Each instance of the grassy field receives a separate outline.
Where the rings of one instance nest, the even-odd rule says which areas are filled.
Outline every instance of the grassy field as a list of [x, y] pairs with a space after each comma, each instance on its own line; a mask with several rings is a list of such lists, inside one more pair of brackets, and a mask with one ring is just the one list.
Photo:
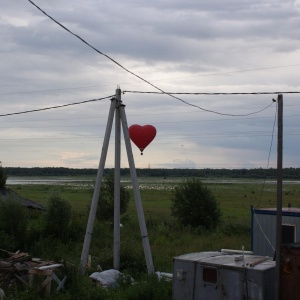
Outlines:
[[[140, 178], [139, 182], [142, 200], [155, 269], [157, 271], [172, 272], [172, 261], [173, 257], [183, 254], [202, 251], [217, 250], [224, 248], [241, 249], [243, 245], [246, 250], [250, 250], [250, 206], [259, 207], [276, 207], [276, 181], [253, 180], [207, 179], [203, 181], [214, 193], [220, 205], [222, 216], [221, 226], [211, 233], [201, 229], [182, 228], [171, 215], [171, 198], [174, 187], [181, 182], [184, 178]], [[43, 184], [11, 185], [10, 188], [25, 198], [33, 200], [45, 206], [52, 191], [56, 191], [71, 204], [78, 232], [81, 238], [63, 243], [44, 240], [35, 246], [29, 246], [28, 250], [33, 255], [53, 260], [64, 259], [75, 265], [79, 263], [93, 187], [93, 181], [76, 182]], [[121, 232], [121, 267], [126, 266], [125, 269], [129, 272], [146, 272], [143, 251], [134, 199], [132, 197], [128, 211], [121, 218], [122, 227]], [[96, 221], [90, 251], [92, 258], [92, 267], [88, 272], [94, 272], [99, 263], [103, 269], [112, 268], [113, 227], [111, 222]], [[283, 207], [290, 203], [294, 207], [300, 207], [300, 185], [295, 182], [285, 182], [283, 186]], [[122, 178], [123, 185], [132, 192], [130, 178]]]
[[[172, 256], [190, 252], [228, 248], [240, 249], [244, 245], [248, 250], [250, 243], [250, 206], [259, 207], [276, 207], [276, 181], [264, 182], [260, 180], [229, 180], [211, 179], [202, 181], [212, 190], [219, 202], [222, 213], [222, 228], [213, 233], [209, 233], [181, 228], [172, 217], [170, 208], [172, 192], [175, 185], [181, 182], [182, 178], [163, 179], [159, 178], [140, 178], [139, 182], [145, 217], [147, 224], [154, 257], [161, 262], [160, 254], [166, 257], [165, 264], [156, 266], [160, 269], [164, 267], [166, 271], [171, 271]], [[9, 187], [24, 197], [35, 201], [47, 207], [47, 201], [52, 190], [58, 191], [64, 199], [68, 200], [74, 211], [85, 221], [87, 220], [88, 210], [92, 195], [93, 181], [62, 184], [14, 185]], [[283, 184], [283, 207], [290, 203], [295, 207], [300, 207], [300, 186], [292, 182]], [[126, 228], [127, 222], [136, 229], [137, 233], [131, 235], [139, 235], [135, 203], [132, 195], [128, 212], [122, 218], [124, 235], [126, 235]], [[123, 178], [123, 185], [131, 188], [130, 178]]]

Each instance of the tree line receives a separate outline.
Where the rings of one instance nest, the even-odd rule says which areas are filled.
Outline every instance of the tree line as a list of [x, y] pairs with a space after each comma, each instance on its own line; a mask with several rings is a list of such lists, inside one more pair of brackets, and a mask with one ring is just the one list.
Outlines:
[[[170, 177], [196, 177], [209, 178], [213, 177], [226, 178], [242, 178], [265, 179], [263, 178], [272, 179], [276, 179], [277, 174], [277, 170], [273, 168], [266, 169], [262, 168], [246, 169], [213, 169], [209, 168], [201, 169], [155, 169], [150, 168], [146, 169], [137, 169], [138, 176], [151, 177], [161, 177], [165, 178]], [[4, 171], [7, 176], [78, 176], [89, 175], [96, 176], [97, 169], [89, 168], [78, 169], [74, 168], [56, 167], [34, 167], [30, 168], [16, 167], [4, 167]], [[300, 179], [300, 168], [283, 168], [283, 179]], [[121, 176], [129, 176], [131, 171], [127, 168], [123, 168], [121, 171]], [[111, 172], [113, 169], [106, 168], [104, 174]]]

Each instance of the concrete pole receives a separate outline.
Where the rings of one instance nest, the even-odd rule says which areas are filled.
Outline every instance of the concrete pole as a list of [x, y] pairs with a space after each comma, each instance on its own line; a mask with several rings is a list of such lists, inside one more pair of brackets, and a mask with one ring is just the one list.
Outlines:
[[120, 105], [120, 113], [123, 131], [125, 142], [130, 170], [133, 187], [134, 195], [137, 211], [140, 229], [141, 235], [144, 251], [146, 262], [148, 273], [154, 273], [154, 268], [151, 251], [147, 230], [144, 215], [141, 199], [136, 171], [134, 161], [130, 140], [124, 105]]
[[94, 223], [97, 209], [98, 201], [100, 193], [100, 189], [102, 181], [107, 154], [110, 136], [113, 122], [116, 103], [115, 99], [112, 99], [107, 124], [103, 145], [96, 178], [94, 190], [90, 209], [87, 226], [84, 241], [81, 257], [81, 270], [83, 274], [86, 268], [90, 246]]
[[115, 121], [115, 160], [114, 183], [114, 245], [113, 268], [119, 271], [120, 265], [120, 172], [121, 158], [120, 160], [121, 152], [121, 137], [120, 133], [121, 131], [120, 112], [119, 107], [121, 103], [121, 90], [117, 88], [116, 93], [116, 98]]

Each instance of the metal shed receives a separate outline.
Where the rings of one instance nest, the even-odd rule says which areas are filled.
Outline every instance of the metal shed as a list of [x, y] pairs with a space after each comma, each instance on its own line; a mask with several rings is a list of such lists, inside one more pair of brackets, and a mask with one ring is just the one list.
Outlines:
[[183, 255], [174, 258], [173, 263], [173, 300], [216, 300], [221, 299], [226, 300], [238, 300], [242, 299], [255, 300], [267, 300], [275, 298], [275, 262], [269, 258], [260, 256], [235, 254], [217, 251], [219, 252], [202, 252]]
[[[251, 249], [254, 254], [267, 256], [274, 257], [275, 252], [276, 240], [276, 222], [277, 208], [251, 208]], [[287, 244], [291, 243], [300, 242], [300, 221], [300, 209], [298, 208], [286, 207], [288, 208], [282, 208], [282, 244]]]

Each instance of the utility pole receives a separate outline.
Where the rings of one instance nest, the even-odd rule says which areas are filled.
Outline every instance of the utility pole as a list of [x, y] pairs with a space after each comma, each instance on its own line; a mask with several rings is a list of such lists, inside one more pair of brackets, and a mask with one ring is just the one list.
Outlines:
[[276, 300], [281, 300], [281, 273], [280, 275], [281, 267], [281, 255], [282, 233], [282, 181], [283, 177], [282, 170], [283, 158], [282, 160], [283, 153], [282, 155], [283, 143], [283, 96], [280, 94], [277, 99], [278, 111], [278, 130], [277, 153], [277, 204], [276, 239]]
[[104, 138], [102, 150], [98, 168], [95, 184], [89, 215], [86, 230], [80, 263], [81, 265], [81, 270], [83, 274], [86, 268], [90, 246], [93, 229], [98, 203], [100, 192], [101, 185], [103, 177], [104, 170], [105, 164], [111, 132], [116, 103], [112, 98], [107, 124], [106, 130]]
[[114, 182], [114, 235], [113, 268], [119, 271], [120, 263], [120, 174], [121, 158], [120, 160], [121, 154], [121, 134], [120, 136], [121, 130], [120, 112], [121, 98], [121, 90], [117, 88], [116, 92], [115, 123], [115, 159]]
[[130, 170], [131, 177], [133, 185], [133, 189], [138, 218], [140, 229], [141, 236], [143, 245], [147, 268], [149, 274], [154, 273], [154, 268], [151, 251], [147, 230], [146, 225], [143, 209], [142, 205], [140, 192], [138, 183], [137, 174], [134, 162], [133, 154], [131, 146], [129, 134], [128, 127], [124, 106], [120, 106], [120, 112], [123, 130], [128, 159]]
[[146, 225], [141, 199], [137, 177], [130, 140], [128, 128], [124, 106], [121, 100], [121, 92], [120, 88], [117, 88], [115, 97], [112, 101], [109, 113], [105, 135], [100, 159], [91, 206], [86, 230], [81, 258], [81, 269], [83, 274], [86, 268], [95, 218], [103, 175], [113, 121], [115, 112], [115, 162], [114, 185], [114, 256], [113, 267], [118, 270], [120, 263], [120, 169], [121, 145], [120, 129], [122, 124], [123, 131], [127, 154], [133, 187], [134, 195], [138, 217], [141, 235], [148, 273], [154, 273], [154, 269], [150, 245]]

